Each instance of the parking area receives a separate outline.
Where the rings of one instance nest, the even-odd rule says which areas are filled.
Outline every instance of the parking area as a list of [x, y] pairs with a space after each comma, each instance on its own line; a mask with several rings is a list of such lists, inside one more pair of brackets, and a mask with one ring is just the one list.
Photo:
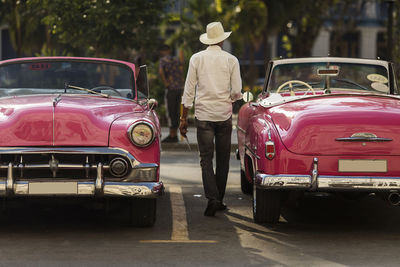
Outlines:
[[400, 209], [389, 205], [374, 195], [355, 201], [324, 195], [307, 197], [297, 206], [285, 208], [284, 215], [278, 224], [273, 226], [255, 224], [252, 219], [251, 197], [241, 194], [238, 163], [232, 154], [229, 180], [226, 199], [229, 210], [225, 212], [218, 212], [216, 217], [204, 217], [203, 213], [206, 203], [203, 193], [197, 153], [164, 151], [162, 155], [162, 168], [161, 173], [166, 186], [166, 194], [158, 200], [157, 222], [153, 228], [133, 228], [126, 226], [126, 211], [123, 207], [123, 202], [112, 202], [109, 211], [105, 211], [103, 202], [90, 199], [82, 199], [75, 201], [61, 199], [53, 200], [40, 199], [29, 201], [21, 199], [8, 202], [0, 218], [0, 265], [81, 266], [133, 266], [159, 265], [202, 266], [210, 265], [221, 266], [375, 266], [397, 266], [400, 241]]

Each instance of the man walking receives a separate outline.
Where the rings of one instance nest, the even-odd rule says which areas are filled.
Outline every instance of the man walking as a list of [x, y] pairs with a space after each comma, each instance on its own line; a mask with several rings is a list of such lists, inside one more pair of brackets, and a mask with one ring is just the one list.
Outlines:
[[184, 83], [183, 70], [183, 54], [180, 54], [180, 58], [179, 60], [171, 55], [171, 48], [167, 45], [163, 45], [160, 50], [160, 54], [161, 56], [159, 64], [159, 73], [162, 79], [162, 81], [166, 89], [165, 97], [166, 107], [168, 115], [168, 122], [170, 129], [169, 135], [161, 141], [164, 143], [173, 143], [178, 142], [177, 132], [179, 124], [180, 103], [183, 90]]
[[[197, 138], [200, 155], [200, 162], [202, 173], [202, 177], [205, 195], [208, 200], [208, 204], [204, 214], [206, 216], [214, 216], [217, 210], [225, 210], [226, 206], [223, 202], [229, 169], [229, 164], [231, 144], [232, 120], [232, 103], [242, 98], [241, 92], [242, 86], [239, 63], [236, 57], [222, 50], [223, 41], [230, 36], [231, 32], [224, 32], [223, 25], [219, 22], [208, 23], [206, 32], [200, 36], [200, 41], [204, 44], [208, 45], [207, 49], [199, 52], [193, 55], [190, 60], [182, 100], [183, 110], [180, 121], [180, 132], [184, 137], [187, 132], [187, 113], [195, 101], [195, 122], [197, 130]], [[216, 172], [214, 173], [213, 165], [214, 145], [215, 140], [216, 162]]]

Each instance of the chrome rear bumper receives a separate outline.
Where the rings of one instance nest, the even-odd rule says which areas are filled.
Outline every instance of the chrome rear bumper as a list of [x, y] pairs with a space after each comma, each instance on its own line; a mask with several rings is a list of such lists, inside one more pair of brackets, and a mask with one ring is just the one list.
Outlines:
[[256, 174], [256, 185], [263, 188], [280, 189], [299, 189], [313, 191], [320, 191], [327, 190], [331, 191], [335, 190], [339, 191], [344, 190], [369, 190], [373, 191], [386, 190], [400, 190], [400, 177], [371, 177], [349, 176], [315, 176], [315, 181], [311, 175], [278, 175]]

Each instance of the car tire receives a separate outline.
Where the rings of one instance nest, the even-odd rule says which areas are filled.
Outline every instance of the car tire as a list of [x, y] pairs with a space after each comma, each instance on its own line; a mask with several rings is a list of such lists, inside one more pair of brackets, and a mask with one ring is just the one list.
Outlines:
[[253, 190], [253, 184], [248, 181], [246, 176], [245, 171], [241, 170], [240, 174], [241, 178], [241, 189], [242, 193], [247, 194], [251, 194]]
[[146, 227], [153, 226], [156, 220], [156, 215], [157, 199], [146, 199], [132, 198], [134, 199], [130, 199], [129, 222], [130, 225], [136, 227]]
[[273, 224], [278, 223], [280, 217], [281, 209], [282, 196], [282, 192], [278, 190], [270, 190], [257, 188], [255, 184], [253, 187], [253, 218], [256, 223], [266, 223]]

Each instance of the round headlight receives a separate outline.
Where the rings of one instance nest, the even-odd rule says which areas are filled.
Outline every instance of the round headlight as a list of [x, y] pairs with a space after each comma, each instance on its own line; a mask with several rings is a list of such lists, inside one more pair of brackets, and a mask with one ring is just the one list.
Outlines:
[[154, 139], [154, 133], [153, 128], [150, 123], [142, 122], [138, 122], [140, 123], [136, 123], [131, 126], [128, 132], [130, 138], [133, 143], [138, 146], [143, 147], [150, 145]]

